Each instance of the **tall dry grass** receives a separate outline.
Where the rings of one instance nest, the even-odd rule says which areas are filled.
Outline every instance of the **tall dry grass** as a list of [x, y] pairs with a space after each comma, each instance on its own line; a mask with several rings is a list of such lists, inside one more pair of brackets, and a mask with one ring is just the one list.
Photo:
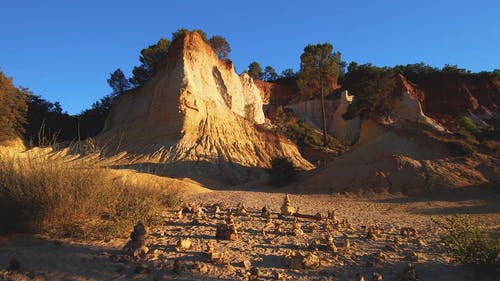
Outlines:
[[90, 161], [68, 160], [64, 158], [51, 157], [46, 153], [13, 153], [6, 150], [0, 150], [0, 233], [17, 232], [28, 232], [47, 233], [63, 236], [104, 238], [125, 235], [138, 220], [150, 225], [158, 223], [160, 219], [160, 213], [167, 207], [175, 205], [179, 202], [178, 192], [163, 189], [153, 183], [142, 183], [128, 184], [113, 178], [107, 169], [98, 166]]

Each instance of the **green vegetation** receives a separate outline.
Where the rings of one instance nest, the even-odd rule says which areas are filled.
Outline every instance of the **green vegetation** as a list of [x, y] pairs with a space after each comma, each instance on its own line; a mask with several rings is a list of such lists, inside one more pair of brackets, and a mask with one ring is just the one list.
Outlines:
[[27, 106], [26, 95], [27, 89], [19, 89], [13, 85], [13, 78], [7, 78], [0, 70], [0, 143], [6, 141], [14, 139], [21, 136], [25, 132], [24, 126], [26, 122], [26, 116]]
[[323, 145], [328, 147], [328, 141], [326, 129], [326, 121], [324, 100], [324, 96], [331, 92], [337, 83], [339, 77], [342, 72], [341, 56], [340, 52], [333, 52], [333, 46], [329, 43], [322, 44], [309, 45], [304, 48], [304, 52], [301, 56], [301, 68], [298, 75], [297, 84], [302, 95], [306, 97], [311, 97], [319, 94], [321, 101], [322, 124], [323, 132]]
[[361, 115], [369, 114], [384, 115], [390, 112], [396, 103], [398, 98], [394, 92], [395, 84], [395, 73], [392, 69], [376, 67], [370, 64], [358, 65], [353, 61], [349, 66], [343, 82], [343, 87], [349, 90], [351, 94], [355, 95], [354, 101], [349, 107], [343, 117], [349, 120]]
[[476, 222], [472, 221], [470, 217], [466, 216], [451, 216], [446, 218], [442, 221], [437, 221], [435, 222], [447, 232], [443, 239], [443, 241], [449, 252], [458, 263], [483, 266], [493, 266], [499, 269], [500, 265], [500, 240], [491, 238], [485, 231], [480, 228]]
[[287, 125], [285, 132], [285, 136], [291, 140], [296, 144], [300, 146], [304, 146], [311, 147], [319, 146], [322, 144], [321, 140], [315, 133], [314, 129], [299, 119], [296, 123], [292, 123]]
[[110, 78], [107, 81], [113, 92], [113, 95], [123, 95], [126, 91], [130, 90], [132, 85], [131, 84], [124, 74], [121, 69], [118, 69], [114, 71], [114, 72], [110, 74]]
[[27, 232], [50, 233], [54, 235], [82, 237], [109, 237], [118, 235], [123, 236], [129, 231], [138, 220], [151, 225], [159, 222], [159, 213], [163, 208], [177, 204], [179, 199], [178, 194], [174, 191], [168, 191], [156, 186], [154, 182], [131, 185], [114, 180], [107, 170], [83, 161], [66, 162], [62, 160], [48, 159], [46, 155], [28, 155], [22, 158], [17, 155], [12, 155], [5, 151], [0, 151], [0, 233], [17, 232]]
[[317, 147], [322, 145], [320, 134], [316, 133], [316, 130], [301, 120], [298, 120], [290, 114], [286, 113], [282, 106], [279, 106], [276, 110], [276, 122], [284, 128], [283, 132], [286, 137], [299, 146], [304, 147]]
[[141, 51], [140, 61], [141, 65], [134, 67], [133, 72], [133, 77], [129, 81], [136, 87], [140, 87], [154, 75], [158, 69], [161, 61], [168, 53], [168, 49], [170, 45], [170, 41], [162, 37], [156, 44], [149, 46]]
[[262, 80], [264, 73], [260, 64], [259, 63], [254, 61], [248, 67], [248, 75], [254, 79]]
[[225, 38], [221, 36], [217, 35], [215, 35], [208, 40], [208, 42], [218, 57], [220, 59], [224, 60], [228, 59], [228, 56], [231, 51], [231, 48], [229, 44]]
[[273, 158], [271, 164], [273, 165], [269, 171], [269, 183], [277, 187], [282, 187], [287, 185], [295, 181], [297, 177], [297, 172], [293, 164], [290, 159], [286, 158]]

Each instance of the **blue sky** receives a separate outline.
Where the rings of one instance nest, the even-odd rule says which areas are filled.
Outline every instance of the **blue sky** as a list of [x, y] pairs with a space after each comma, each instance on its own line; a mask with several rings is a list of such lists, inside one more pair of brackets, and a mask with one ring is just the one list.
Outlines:
[[341, 51], [345, 61], [370, 62], [379, 66], [390, 66], [423, 61], [431, 65], [441, 67], [445, 64], [455, 64], [473, 71], [492, 70], [500, 67], [500, 1], [496, 0], [429, 0], [407, 1], [402, 0], [304, 1], [283, 0], [251, 1], [135, 1], [75, 0], [57, 1], [19, 0], [13, 1], [3, 0], [0, 7], [0, 67], [5, 74], [14, 77], [15, 84], [30, 88], [36, 94], [48, 100], [61, 102], [63, 109], [73, 114], [90, 107], [92, 103], [111, 91], [105, 79], [118, 67], [129, 75], [134, 65], [138, 65], [139, 51], [163, 37], [170, 38], [171, 33], [182, 27], [204, 29], [209, 36], [217, 34], [226, 37], [233, 50], [230, 55], [239, 73], [253, 61], [259, 61], [262, 66], [271, 65], [279, 72], [287, 68], [299, 69], [300, 55], [307, 44], [329, 42], [333, 44], [336, 51]]

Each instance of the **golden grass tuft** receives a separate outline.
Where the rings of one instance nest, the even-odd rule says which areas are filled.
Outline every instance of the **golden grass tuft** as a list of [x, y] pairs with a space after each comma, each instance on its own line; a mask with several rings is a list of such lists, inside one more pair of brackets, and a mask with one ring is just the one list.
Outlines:
[[153, 182], [147, 183], [127, 183], [115, 179], [108, 170], [88, 161], [71, 160], [49, 157], [47, 153], [13, 153], [6, 150], [0, 150], [0, 233], [21, 232], [47, 233], [58, 236], [67, 236], [87, 238], [101, 238], [121, 236], [125, 236], [138, 220], [150, 225], [159, 223], [161, 213], [166, 207], [170, 207], [179, 203], [179, 193], [172, 190], [165, 190]]

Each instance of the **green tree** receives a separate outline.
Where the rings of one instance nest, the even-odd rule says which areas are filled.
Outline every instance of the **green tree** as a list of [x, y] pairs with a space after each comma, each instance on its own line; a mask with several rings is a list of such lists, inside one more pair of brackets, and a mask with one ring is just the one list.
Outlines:
[[111, 88], [112, 88], [114, 96], [115, 95], [120, 95], [124, 94], [127, 90], [131, 89], [131, 85], [130, 82], [125, 76], [121, 69], [117, 69], [112, 74], [111, 72], [110, 77], [107, 81]]
[[142, 65], [134, 67], [133, 72], [133, 77], [129, 80], [134, 86], [138, 87], [143, 85], [147, 81], [155, 74], [158, 69], [161, 59], [167, 55], [170, 44], [169, 40], [161, 38], [157, 43], [146, 48], [141, 51], [140, 61]]
[[264, 81], [276, 81], [279, 77], [275, 70], [272, 66], [266, 66], [264, 70], [264, 74], [263, 77], [262, 77]]
[[333, 45], [329, 43], [322, 44], [309, 45], [304, 48], [304, 52], [301, 56], [301, 68], [298, 77], [297, 83], [299, 87], [301, 94], [306, 97], [311, 97], [319, 94], [321, 101], [322, 124], [323, 130], [323, 145], [328, 147], [328, 142], [326, 128], [326, 121], [324, 100], [324, 96], [334, 89], [335, 84], [336, 84], [341, 73], [340, 63], [341, 61], [341, 55], [339, 52], [333, 53]]
[[186, 28], [182, 28], [172, 33], [172, 41], [173, 41], [179, 38], [187, 33], [194, 32], [198, 33], [206, 43], [208, 41], [207, 36], [205, 32], [204, 31], [200, 29], [196, 29], [190, 30]]
[[288, 79], [297, 77], [296, 76], [296, 74], [292, 68], [288, 68], [288, 69], [283, 70], [281, 74], [281, 76], [280, 78]]
[[21, 136], [24, 131], [24, 126], [26, 122], [27, 100], [26, 102], [27, 89], [20, 89], [14, 86], [12, 78], [6, 77], [3, 72], [0, 71], [0, 142], [10, 140]]
[[231, 51], [231, 48], [229, 44], [225, 38], [221, 36], [215, 35], [208, 40], [209, 43], [212, 48], [217, 55], [219, 59], [228, 59], [228, 56]]
[[254, 61], [248, 67], [248, 72], [249, 76], [253, 78], [253, 79], [257, 79], [261, 80], [264, 74], [264, 73], [260, 64], [259, 63]]
[[261, 80], [264, 75], [264, 73], [262, 70], [262, 68], [258, 62], [255, 61], [248, 65], [248, 75], [254, 79], [258, 79]]
[[395, 80], [394, 78], [396, 74], [394, 70], [387, 68], [382, 68], [376, 67], [371, 64], [358, 65], [353, 61], [349, 66], [343, 82], [343, 87], [355, 95], [354, 102], [349, 106], [347, 112], [342, 116], [346, 119], [352, 119], [359, 115], [370, 114], [384, 115], [390, 112], [399, 98], [394, 91], [395, 85]]

